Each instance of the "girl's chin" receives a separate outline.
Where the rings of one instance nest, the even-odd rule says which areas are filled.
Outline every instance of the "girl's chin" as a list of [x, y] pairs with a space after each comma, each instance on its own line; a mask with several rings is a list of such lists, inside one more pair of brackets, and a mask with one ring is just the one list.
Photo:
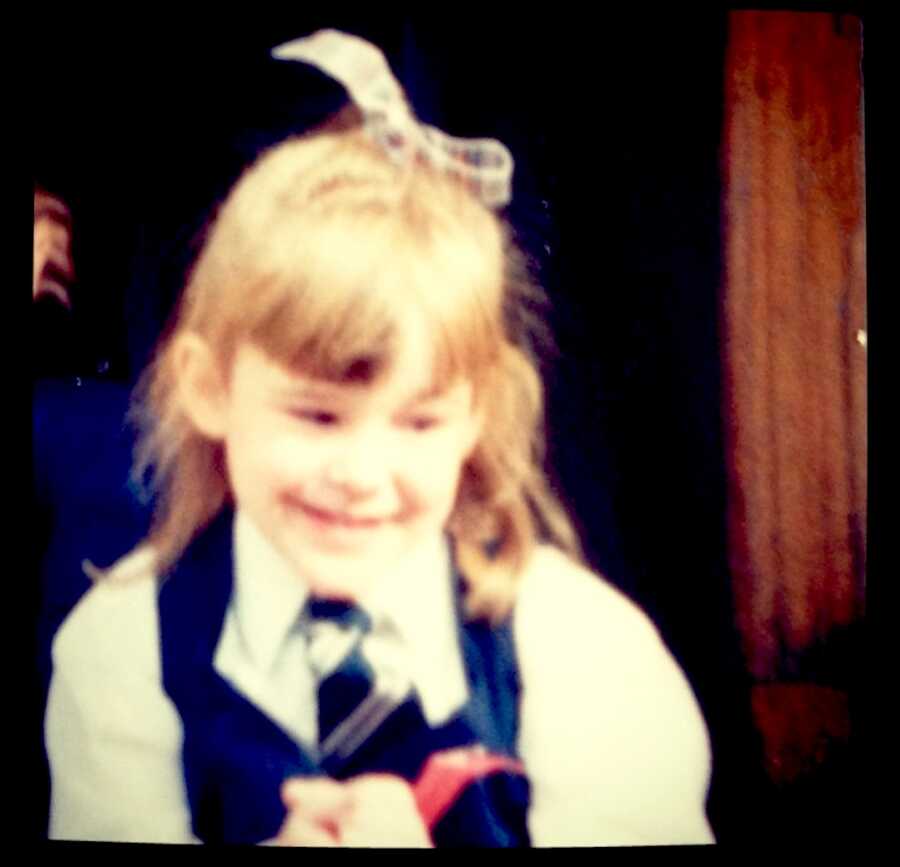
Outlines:
[[347, 569], [345, 564], [334, 563], [334, 569], [327, 561], [332, 558], [316, 558], [319, 562], [306, 561], [300, 571], [306, 585], [312, 595], [324, 599], [345, 599], [352, 602], [361, 599], [371, 591], [383, 570], [378, 568], [376, 564], [369, 564], [369, 568], [355, 569]]

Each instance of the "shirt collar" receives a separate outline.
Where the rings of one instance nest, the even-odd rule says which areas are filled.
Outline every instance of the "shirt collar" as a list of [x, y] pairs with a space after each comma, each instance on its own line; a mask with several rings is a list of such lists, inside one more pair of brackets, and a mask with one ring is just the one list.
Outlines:
[[[309, 594], [305, 583], [265, 537], [245, 512], [238, 510], [234, 524], [235, 576], [232, 607], [242, 639], [254, 663], [265, 670], [271, 669], [288, 634], [294, 627]], [[429, 647], [445, 628], [453, 603], [449, 547], [443, 534], [437, 533], [426, 538], [403, 558], [390, 573], [377, 581], [372, 591], [359, 604], [372, 615], [374, 624], [388, 623], [412, 649]]]
[[255, 664], [266, 670], [272, 666], [285, 638], [297, 622], [297, 618], [308, 596], [308, 590], [287, 562], [270, 543], [245, 512], [238, 510], [234, 525], [235, 576], [232, 606], [243, 642]]
[[428, 651], [431, 644], [441, 631], [453, 601], [449, 579], [451, 566], [448, 544], [443, 534], [438, 533], [426, 539], [406, 556], [389, 575], [385, 576], [374, 585], [372, 592], [360, 600], [360, 604], [372, 615], [374, 623], [386, 623], [413, 649]]

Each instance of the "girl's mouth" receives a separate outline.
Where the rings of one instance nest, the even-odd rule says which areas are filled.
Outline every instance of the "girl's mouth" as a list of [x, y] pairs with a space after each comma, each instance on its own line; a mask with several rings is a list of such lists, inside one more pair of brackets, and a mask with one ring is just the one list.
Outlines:
[[382, 517], [359, 516], [330, 510], [322, 509], [307, 502], [290, 499], [290, 505], [300, 510], [318, 524], [327, 527], [336, 527], [353, 530], [372, 530], [382, 525], [388, 520]]

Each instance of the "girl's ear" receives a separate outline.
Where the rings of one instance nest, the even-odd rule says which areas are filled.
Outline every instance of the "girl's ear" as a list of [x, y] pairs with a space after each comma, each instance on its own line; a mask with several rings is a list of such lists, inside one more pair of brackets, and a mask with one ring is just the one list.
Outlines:
[[180, 405], [199, 432], [213, 440], [224, 440], [227, 428], [228, 391], [224, 373], [214, 353], [208, 343], [196, 333], [188, 332], [177, 336], [173, 355]]

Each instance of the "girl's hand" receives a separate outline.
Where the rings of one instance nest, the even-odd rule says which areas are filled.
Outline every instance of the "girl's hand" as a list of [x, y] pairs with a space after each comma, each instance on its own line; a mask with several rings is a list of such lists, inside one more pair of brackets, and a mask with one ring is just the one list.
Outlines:
[[386, 774], [372, 774], [358, 777], [341, 784], [326, 778], [297, 778], [286, 781], [282, 788], [282, 798], [289, 811], [279, 835], [269, 844], [281, 845], [423, 848], [432, 846], [431, 839], [417, 808], [410, 785], [400, 777]]
[[433, 845], [428, 831], [417, 807], [412, 788], [409, 783], [400, 777], [386, 774], [372, 774], [358, 777], [348, 782], [354, 801], [354, 807], [341, 831], [342, 845], [355, 846], [414, 848], [429, 848]]
[[340, 846], [340, 827], [348, 816], [352, 803], [351, 792], [347, 786], [325, 777], [306, 778], [299, 777], [285, 781], [281, 789], [281, 795], [288, 812], [277, 837], [268, 841], [263, 845], [282, 846]]

